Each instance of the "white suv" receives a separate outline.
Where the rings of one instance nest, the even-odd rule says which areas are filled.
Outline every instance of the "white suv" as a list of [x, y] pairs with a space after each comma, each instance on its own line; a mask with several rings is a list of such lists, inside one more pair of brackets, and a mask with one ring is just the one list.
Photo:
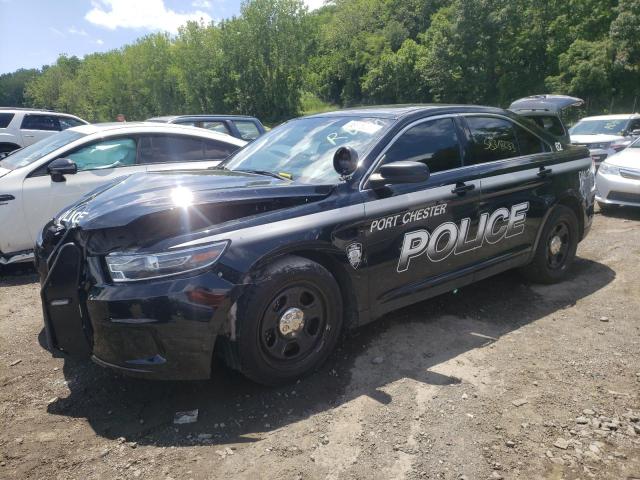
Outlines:
[[72, 115], [42, 110], [15, 108], [2, 108], [0, 110], [0, 158], [12, 151], [32, 144], [57, 132], [89, 123]]

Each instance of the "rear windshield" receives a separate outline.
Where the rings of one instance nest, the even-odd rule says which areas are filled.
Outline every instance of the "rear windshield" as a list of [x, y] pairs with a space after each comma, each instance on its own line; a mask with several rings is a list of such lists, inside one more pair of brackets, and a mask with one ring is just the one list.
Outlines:
[[619, 135], [623, 135], [629, 120], [625, 119], [617, 119], [613, 120], [583, 120], [570, 129], [570, 135], [595, 135], [600, 134]]
[[85, 134], [70, 130], [66, 130], [52, 135], [31, 145], [13, 152], [3, 159], [0, 163], [0, 167], [11, 170], [27, 166], [54, 151], [68, 144], [85, 136]]
[[0, 128], [6, 128], [14, 117], [14, 113], [0, 113]]

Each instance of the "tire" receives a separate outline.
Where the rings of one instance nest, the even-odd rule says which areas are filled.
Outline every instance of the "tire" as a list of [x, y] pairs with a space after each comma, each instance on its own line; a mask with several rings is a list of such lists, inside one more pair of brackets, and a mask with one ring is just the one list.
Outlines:
[[240, 298], [237, 311], [238, 327], [238, 353], [240, 369], [245, 376], [258, 383], [271, 386], [289, 383], [317, 369], [327, 358], [334, 349], [339, 338], [343, 322], [342, 296], [336, 280], [323, 266], [310, 260], [294, 256], [287, 256], [279, 259], [261, 271], [256, 280]]
[[[532, 262], [522, 269], [523, 274], [530, 280], [537, 283], [550, 284], [563, 280], [576, 255], [579, 233], [578, 220], [574, 212], [566, 206], [558, 205], [553, 210], [546, 222]], [[560, 245], [556, 239], [560, 240]]]

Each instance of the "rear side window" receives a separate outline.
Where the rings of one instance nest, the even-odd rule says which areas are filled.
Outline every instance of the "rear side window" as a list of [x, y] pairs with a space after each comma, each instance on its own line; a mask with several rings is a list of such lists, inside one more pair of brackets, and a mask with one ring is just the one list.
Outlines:
[[230, 133], [227, 127], [223, 122], [219, 121], [204, 121], [201, 123], [201, 127], [209, 130], [218, 132], [226, 134]]
[[204, 140], [204, 148], [205, 150], [204, 155], [207, 160], [221, 160], [227, 157], [232, 153], [236, 151], [239, 147], [234, 145], [221, 142], [213, 140]]
[[14, 113], [0, 113], [0, 128], [4, 128], [8, 127], [8, 126], [14, 117]]
[[170, 136], [147, 136], [142, 138], [140, 142], [140, 162], [146, 164], [179, 162], [200, 161], [205, 159], [203, 140], [193, 137], [169, 135]]
[[135, 165], [136, 159], [136, 141], [130, 138], [120, 138], [116, 139], [107, 140], [90, 145], [65, 156], [74, 161], [78, 167], [78, 171], [105, 169], [122, 167]]
[[414, 161], [426, 163], [432, 173], [453, 169], [461, 166], [460, 148], [456, 129], [452, 119], [446, 118], [424, 122], [412, 127], [400, 136], [392, 146], [387, 150], [383, 163], [386, 164], [397, 161]]
[[234, 120], [235, 125], [239, 131], [242, 139], [247, 140], [254, 140], [260, 136], [260, 132], [254, 122], [248, 121], [242, 121]]
[[530, 155], [540, 153], [546, 151], [544, 142], [538, 137], [529, 131], [523, 128], [518, 125], [514, 125], [519, 147], [520, 155]]
[[512, 122], [503, 119], [491, 117], [474, 117], [466, 117], [472, 138], [470, 154], [466, 161], [466, 165], [472, 165], [485, 163], [515, 157], [519, 155], [517, 142]]
[[61, 130], [66, 130], [66, 129], [79, 126], [84, 125], [84, 123], [78, 120], [71, 117], [58, 117], [59, 124]]
[[55, 116], [47, 115], [26, 115], [22, 122], [21, 129], [28, 130], [58, 131], [61, 130], [57, 119]]

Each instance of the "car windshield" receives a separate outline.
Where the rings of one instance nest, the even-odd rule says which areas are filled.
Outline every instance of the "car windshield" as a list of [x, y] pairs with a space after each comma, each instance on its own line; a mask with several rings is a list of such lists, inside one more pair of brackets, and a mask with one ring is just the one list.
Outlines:
[[10, 170], [27, 166], [54, 151], [76, 140], [85, 136], [85, 134], [70, 130], [66, 130], [50, 136], [31, 145], [16, 151], [12, 153], [0, 162], [0, 167], [6, 168]]
[[303, 183], [336, 184], [341, 179], [333, 167], [333, 155], [340, 146], [351, 146], [362, 158], [392, 121], [387, 119], [362, 117], [339, 117], [329, 116], [297, 119], [286, 123], [274, 129], [265, 135], [255, 140], [220, 166], [235, 171], [257, 171], [273, 173]]
[[577, 123], [570, 131], [570, 135], [595, 135], [600, 134], [619, 135], [623, 135], [626, 127], [628, 123], [628, 119], [617, 119], [613, 120], [584, 120]]

